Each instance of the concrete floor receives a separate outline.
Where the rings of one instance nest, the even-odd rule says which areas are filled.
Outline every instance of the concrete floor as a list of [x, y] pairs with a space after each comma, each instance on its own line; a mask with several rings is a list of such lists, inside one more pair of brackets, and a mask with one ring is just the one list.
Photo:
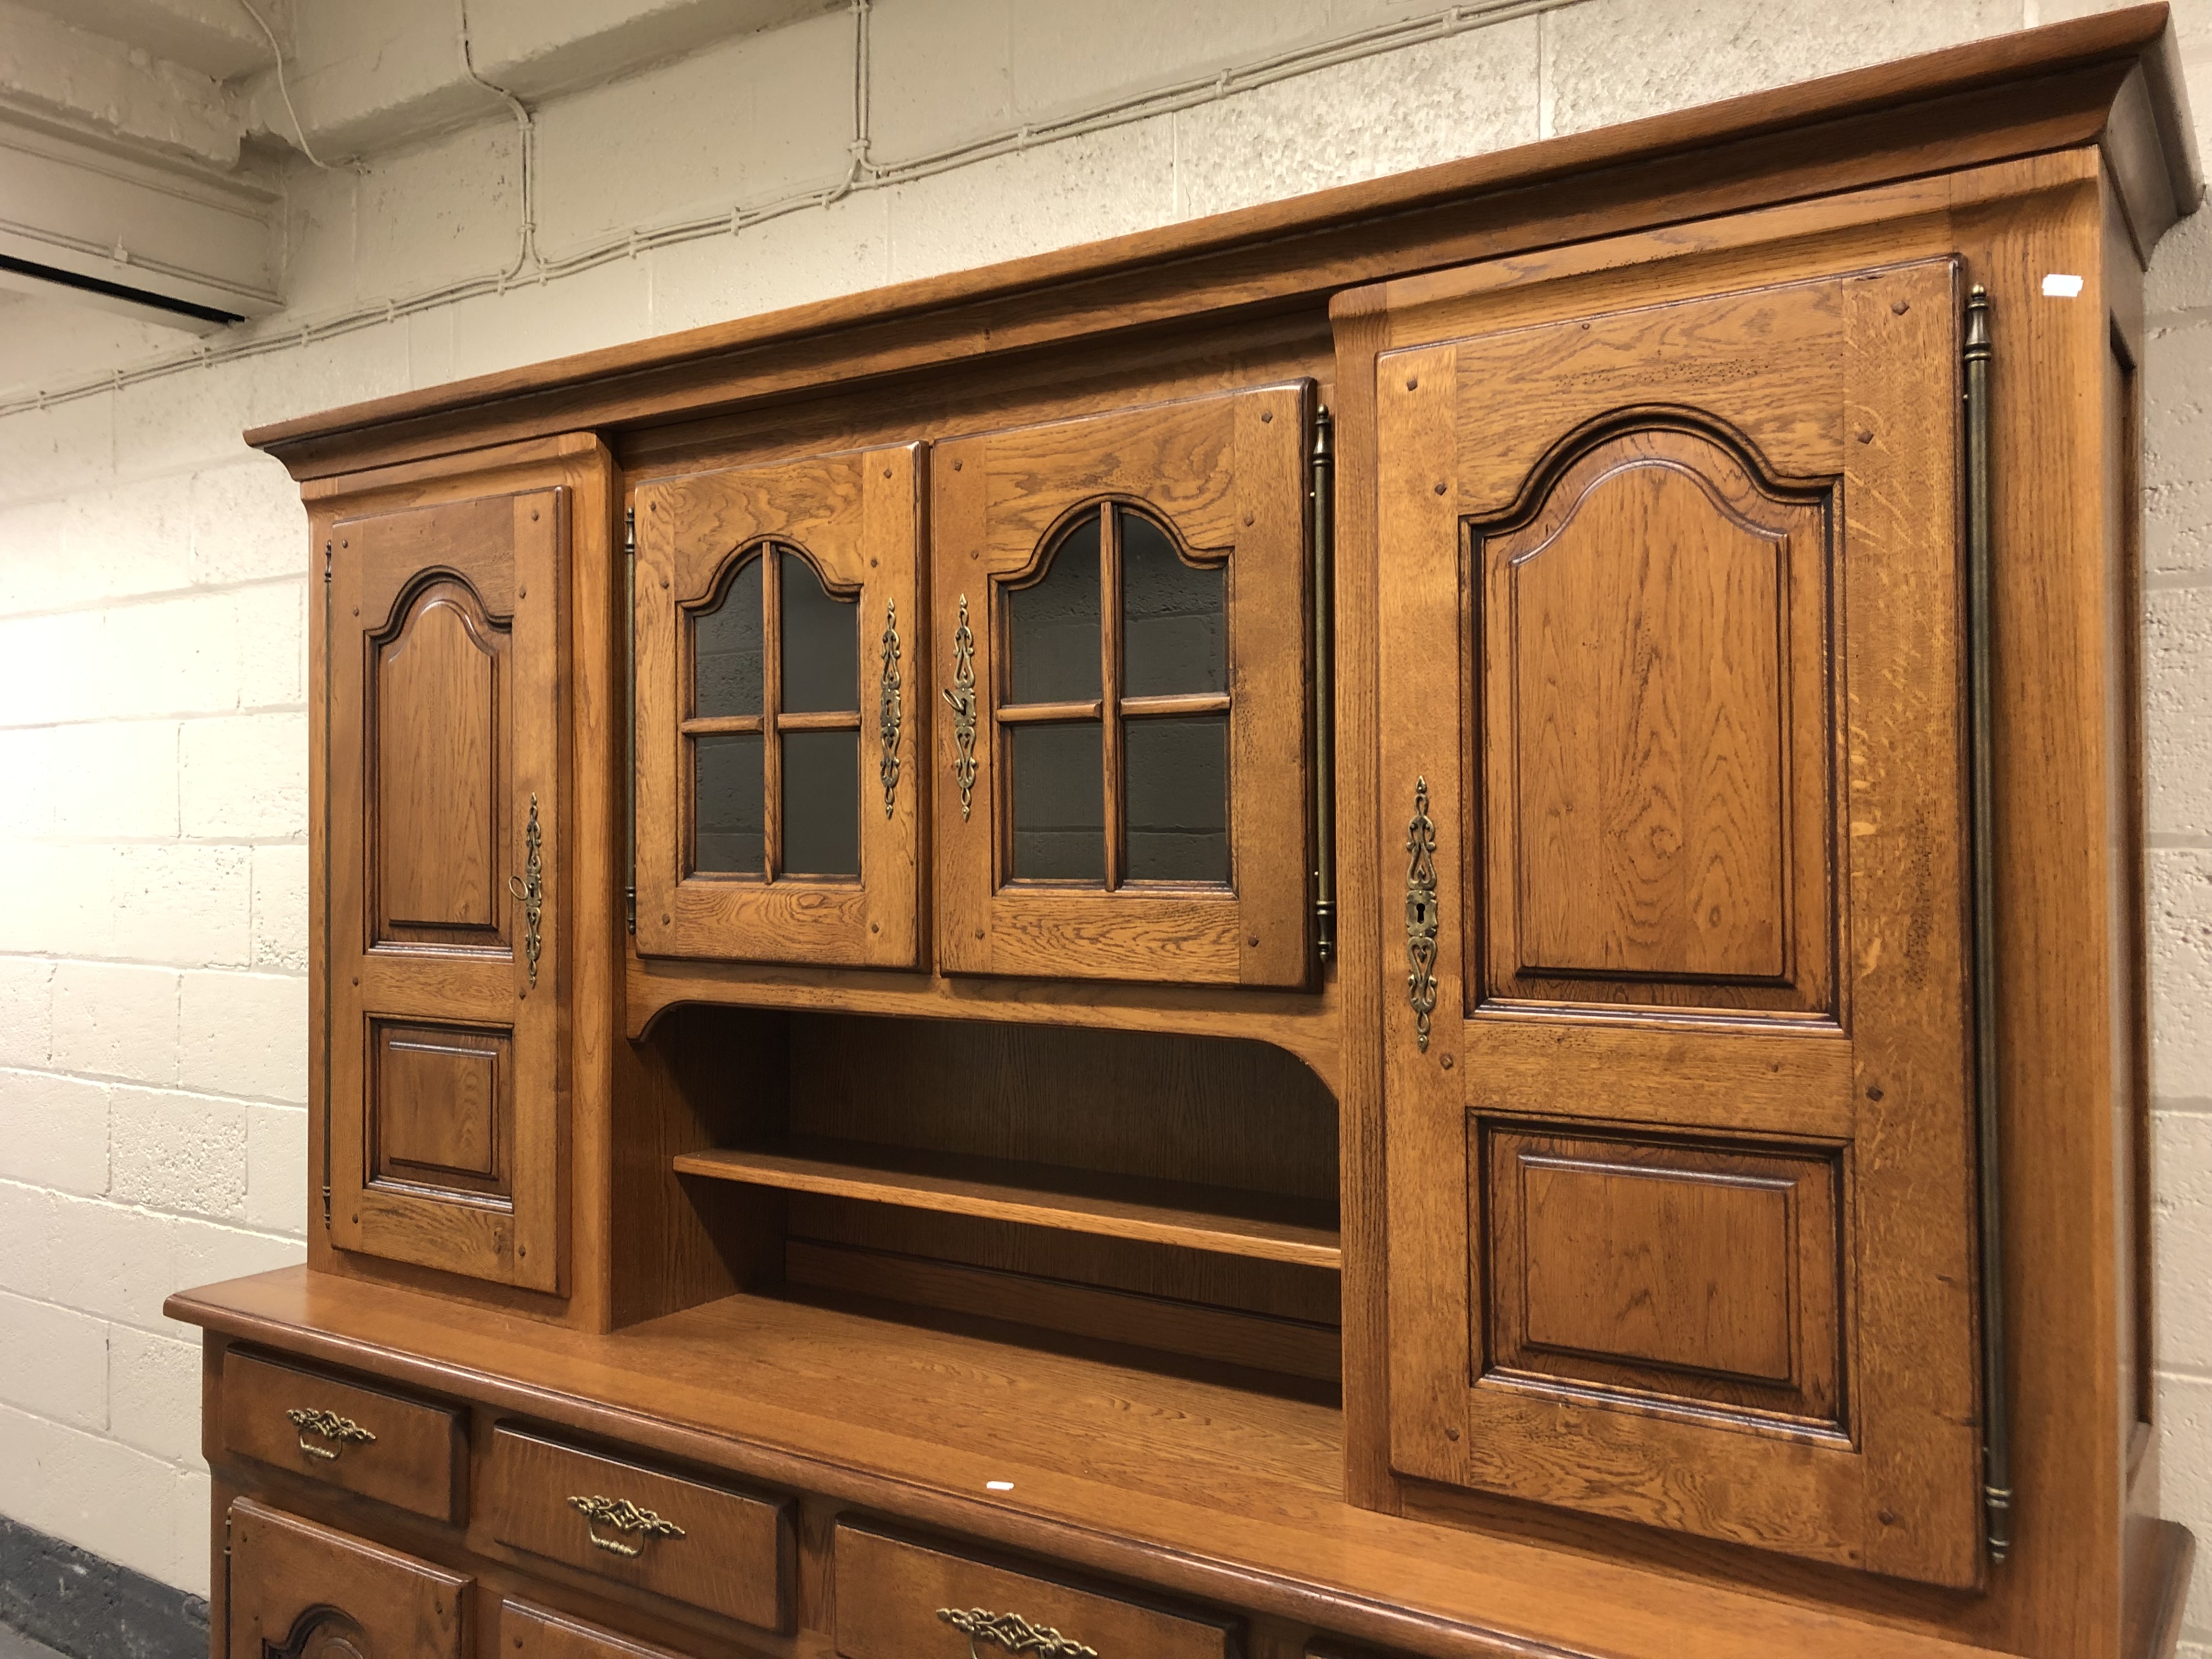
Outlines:
[[29, 1638], [4, 1626], [0, 1626], [0, 1659], [64, 1659], [57, 1651]]

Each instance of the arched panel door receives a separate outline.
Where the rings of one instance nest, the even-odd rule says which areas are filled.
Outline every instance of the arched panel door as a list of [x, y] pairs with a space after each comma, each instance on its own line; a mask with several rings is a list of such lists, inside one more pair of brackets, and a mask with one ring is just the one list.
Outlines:
[[464, 477], [346, 494], [330, 520], [319, 769], [328, 781], [321, 934], [327, 951], [326, 1127], [321, 1142], [330, 1241], [342, 1249], [544, 1292], [565, 1289], [568, 1069], [561, 1004], [569, 987], [575, 893], [570, 873], [572, 769], [566, 740], [572, 655], [567, 591], [578, 514], [604, 538], [609, 459], [593, 440], [569, 441], [562, 459], [502, 465], [495, 454]]
[[926, 769], [918, 757], [924, 742], [918, 446], [907, 445], [653, 481], [636, 488], [637, 945], [643, 955], [898, 968], [916, 966], [920, 952], [919, 846]]
[[1391, 1459], [1400, 1472], [1942, 1584], [1972, 1585], [1981, 1571], [1963, 778], [1958, 288], [1953, 260], [1761, 284], [1738, 268], [1717, 294], [1688, 264], [1640, 270], [1633, 295], [1594, 284], [1408, 304], [1387, 316], [1385, 348], [1358, 368], [1376, 386], [1383, 874], [1388, 896], [1384, 1053]]
[[943, 442], [933, 460], [937, 732], [935, 779], [939, 963], [945, 971], [1286, 988], [1305, 983], [1310, 970], [1305, 611], [1306, 446], [1312, 399], [1303, 382], [1121, 410]]

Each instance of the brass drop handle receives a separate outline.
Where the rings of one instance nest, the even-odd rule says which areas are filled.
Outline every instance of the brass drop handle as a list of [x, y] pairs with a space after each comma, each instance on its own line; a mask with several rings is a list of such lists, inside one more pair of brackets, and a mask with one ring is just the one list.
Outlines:
[[[597, 1495], [569, 1497], [568, 1502], [585, 1517], [592, 1545], [626, 1559], [635, 1559], [641, 1553], [645, 1542], [655, 1538], [678, 1539], [687, 1536], [684, 1530], [652, 1510], [641, 1508], [627, 1499], [617, 1500]], [[639, 1537], [638, 1544], [601, 1535], [599, 1529], [603, 1525], [618, 1533]]]
[[936, 1617], [969, 1636], [970, 1659], [980, 1659], [975, 1648], [978, 1638], [995, 1643], [1011, 1655], [1036, 1654], [1042, 1659], [1100, 1659], [1097, 1650], [1053, 1629], [1035, 1626], [1017, 1613], [997, 1613], [979, 1608], [963, 1610], [939, 1608]]
[[[286, 1410], [285, 1418], [299, 1430], [298, 1448], [308, 1456], [324, 1461], [337, 1461], [349, 1444], [374, 1444], [377, 1437], [351, 1419], [321, 1408], [295, 1407]], [[310, 1441], [311, 1433], [329, 1444]]]

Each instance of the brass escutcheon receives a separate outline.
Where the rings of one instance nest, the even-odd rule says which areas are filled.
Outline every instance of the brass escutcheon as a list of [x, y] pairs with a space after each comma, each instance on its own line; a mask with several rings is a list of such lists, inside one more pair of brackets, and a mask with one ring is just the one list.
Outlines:
[[1100, 1659], [1096, 1650], [1060, 1634], [1057, 1630], [1032, 1626], [1025, 1618], [1015, 1613], [994, 1613], [981, 1608], [964, 1610], [939, 1608], [936, 1617], [969, 1636], [970, 1659], [981, 1659], [975, 1649], [978, 1638], [994, 1643], [1012, 1655], [1035, 1654], [1041, 1659]]
[[[377, 1437], [351, 1419], [321, 1408], [293, 1407], [285, 1411], [286, 1419], [299, 1429], [298, 1443], [301, 1453], [322, 1461], [337, 1461], [348, 1445], [374, 1443]], [[331, 1444], [318, 1444], [308, 1438], [312, 1433]]]

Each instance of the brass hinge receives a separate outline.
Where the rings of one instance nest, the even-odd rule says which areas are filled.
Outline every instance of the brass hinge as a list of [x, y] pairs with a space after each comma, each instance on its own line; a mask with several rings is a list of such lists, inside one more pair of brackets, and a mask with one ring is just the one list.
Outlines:
[[323, 568], [323, 580], [326, 585], [332, 580], [333, 562], [332, 544], [326, 539], [325, 550], [325, 558]]
[[1312, 839], [1315, 863], [1312, 878], [1315, 947], [1317, 958], [1325, 963], [1335, 955], [1337, 911], [1334, 844], [1334, 779], [1333, 653], [1334, 454], [1332, 416], [1325, 405], [1316, 405], [1310, 454], [1310, 484], [1313, 730]]
[[635, 574], [636, 543], [635, 507], [624, 508], [624, 611], [626, 633], [623, 643], [627, 684], [626, 750], [625, 788], [627, 805], [627, 884], [625, 890], [625, 917], [628, 933], [635, 936], [637, 909], [637, 710]]
[[1993, 1563], [2006, 1560], [2013, 1536], [2013, 1501], [2005, 1368], [1998, 1017], [1993, 761], [1993, 584], [1990, 372], [1993, 353], [1990, 300], [1984, 287], [1975, 285], [1966, 301], [1962, 359], [1965, 425], [1970, 840], [1972, 851], [1974, 1079], [1978, 1151], [1983, 1395], [1983, 1500], [1987, 1550]]

